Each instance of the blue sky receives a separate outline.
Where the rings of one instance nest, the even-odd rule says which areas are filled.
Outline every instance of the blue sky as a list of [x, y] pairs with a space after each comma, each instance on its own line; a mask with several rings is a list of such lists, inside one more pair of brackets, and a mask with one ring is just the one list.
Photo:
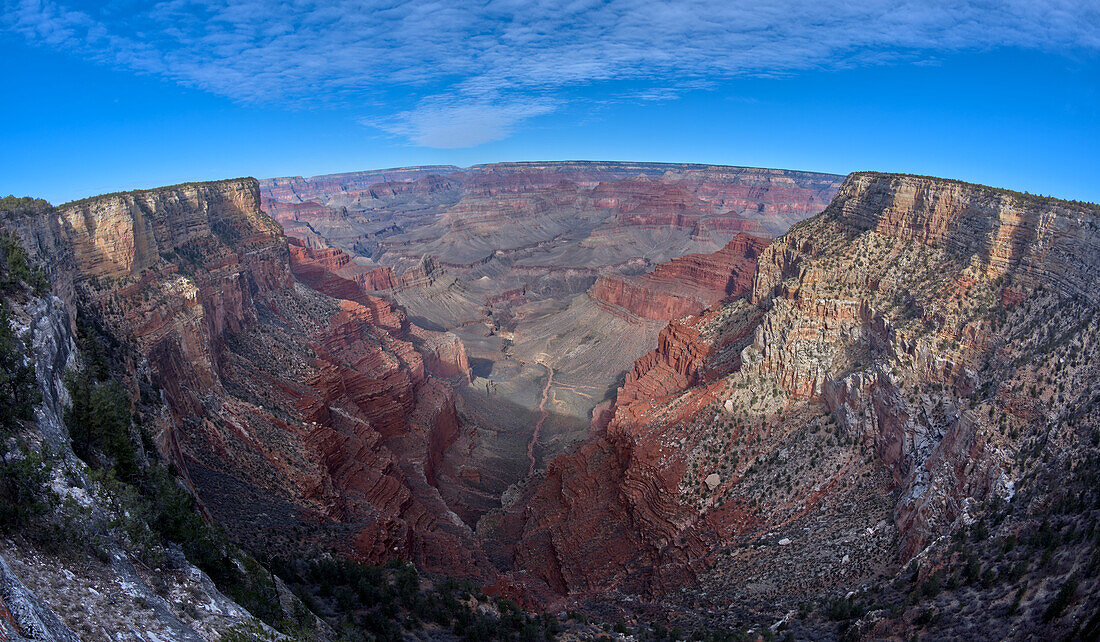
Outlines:
[[2, 0], [0, 72], [6, 91], [0, 103], [0, 192], [41, 196], [57, 202], [108, 191], [233, 176], [305, 175], [418, 164], [573, 159], [700, 162], [846, 172], [867, 169], [938, 175], [1070, 198], [1100, 201], [1100, 2], [1093, 0], [982, 1], [768, 0], [745, 2], [698, 0], [419, 1], [203, 0]]

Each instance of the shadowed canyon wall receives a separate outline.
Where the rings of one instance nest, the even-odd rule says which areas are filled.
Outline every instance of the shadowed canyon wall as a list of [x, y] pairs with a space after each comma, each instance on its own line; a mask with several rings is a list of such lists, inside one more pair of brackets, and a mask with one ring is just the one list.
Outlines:
[[435, 467], [459, 430], [450, 380], [465, 381], [470, 367], [458, 338], [416, 327], [389, 301], [370, 295], [361, 284], [330, 272], [348, 259], [337, 251], [316, 252], [288, 243], [279, 225], [260, 210], [258, 183], [253, 179], [237, 179], [97, 197], [58, 207], [53, 231], [71, 251], [64, 261], [90, 316], [135, 348], [129, 359], [134, 373], [147, 373], [162, 392], [172, 414], [157, 425], [157, 444], [203, 498], [207, 510], [237, 538], [272, 555], [311, 548], [334, 549], [377, 562], [395, 556], [412, 558], [430, 568], [459, 562], [473, 574], [481, 572], [471, 531], [459, 525], [433, 487]]

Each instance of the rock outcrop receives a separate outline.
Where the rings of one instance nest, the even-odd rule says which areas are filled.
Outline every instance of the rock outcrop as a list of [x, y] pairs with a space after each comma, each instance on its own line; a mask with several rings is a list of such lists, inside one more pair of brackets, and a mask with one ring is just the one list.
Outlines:
[[471, 380], [471, 369], [465, 347], [461, 340], [452, 333], [443, 333], [427, 331], [419, 328], [415, 328], [415, 334], [419, 339], [418, 348], [423, 355], [425, 366], [430, 373], [438, 377], [446, 379], [457, 377], [469, 384]]
[[601, 275], [588, 294], [597, 300], [643, 318], [666, 321], [698, 314], [722, 300], [742, 296], [750, 292], [757, 258], [767, 245], [767, 240], [740, 233], [719, 251], [709, 254], [688, 254], [657, 265], [653, 272], [633, 277]]
[[604, 275], [599, 277], [588, 293], [593, 299], [606, 305], [613, 312], [625, 311], [642, 318], [666, 321], [700, 313], [706, 306], [695, 297], [666, 290], [651, 289], [651, 279]]

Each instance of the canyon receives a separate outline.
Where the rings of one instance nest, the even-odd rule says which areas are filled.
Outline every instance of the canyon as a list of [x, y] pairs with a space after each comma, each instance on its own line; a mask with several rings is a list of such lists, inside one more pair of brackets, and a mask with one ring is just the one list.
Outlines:
[[[485, 512], [499, 508], [501, 498], [554, 456], [587, 436], [592, 425], [600, 422], [626, 370], [651, 347], [667, 321], [746, 292], [756, 258], [770, 237], [825, 207], [840, 183], [840, 176], [781, 170], [649, 163], [560, 162], [556, 163], [504, 163], [466, 168], [420, 167], [304, 178], [296, 177], [261, 180], [262, 205], [300, 246], [323, 252], [342, 251], [348, 258], [332, 269], [408, 312], [409, 318], [422, 327], [457, 335], [471, 365], [470, 384], [456, 389], [464, 431], [444, 458], [441, 481], [449, 505], [472, 527]], [[536, 464], [523, 466], [528, 451]]]
[[[446, 178], [419, 168], [398, 172], [380, 187], [369, 173], [307, 181], [238, 179], [108, 195], [62, 205], [45, 217], [12, 220], [14, 234], [50, 272], [76, 332], [82, 314], [125, 347], [127, 388], [150, 386], [166, 405], [149, 426], [158, 450], [174, 465], [213, 519], [245, 547], [270, 556], [331, 551], [370, 563], [404, 557], [431, 571], [463, 568], [463, 574], [488, 581], [500, 574], [476, 533], [478, 519], [568, 443], [586, 437], [593, 414], [632, 359], [644, 352], [659, 325], [585, 293], [605, 264], [644, 266], [610, 240], [589, 248], [591, 232], [638, 241], [621, 229], [662, 240], [667, 252], [720, 246], [727, 232], [700, 234], [698, 220], [722, 221], [732, 196], [713, 187], [691, 166], [555, 164], [475, 168]], [[798, 191], [784, 171], [718, 168], [716, 181], [753, 182], [762, 195], [774, 181], [795, 195], [761, 199], [753, 213], [775, 227], [826, 199], [833, 183], [819, 174], [800, 177], [814, 187]], [[518, 211], [532, 218], [517, 227], [530, 233], [502, 259], [499, 249], [472, 259], [468, 248]], [[686, 222], [644, 219], [663, 192], [658, 176], [679, 171], [671, 199], [690, 202], [696, 217]], [[294, 200], [336, 189], [335, 201], [382, 200], [386, 215], [292, 202], [293, 222], [275, 195]], [[369, 240], [395, 251], [391, 261], [356, 253]], [[698, 282], [699, 296], [725, 296], [725, 285]], [[611, 258], [588, 262], [554, 258], [561, 252]], [[593, 363], [575, 356], [586, 349], [607, 359]], [[448, 252], [431, 253], [440, 238], [452, 240]], [[681, 180], [709, 198], [691, 200]], [[604, 183], [629, 182], [622, 194]], [[628, 223], [616, 222], [620, 212], [632, 212]]]
[[[869, 172], [840, 176], [783, 170], [652, 163], [557, 162], [415, 167], [304, 178], [236, 179], [93, 197], [28, 215], [6, 215], [3, 224], [47, 271], [68, 332], [113, 337], [123, 379], [155, 447], [234, 543], [264, 559], [335, 555], [367, 563], [408, 560], [430, 574], [465, 578], [535, 610], [577, 609], [609, 621], [664, 621], [707, 630], [784, 630], [800, 638], [986, 634], [1006, 638], [1089, 632], [1096, 605], [1100, 387], [1096, 273], [1100, 274], [1098, 207], [942, 179]], [[1048, 617], [1049, 603], [1071, 580], [1069, 618]]]

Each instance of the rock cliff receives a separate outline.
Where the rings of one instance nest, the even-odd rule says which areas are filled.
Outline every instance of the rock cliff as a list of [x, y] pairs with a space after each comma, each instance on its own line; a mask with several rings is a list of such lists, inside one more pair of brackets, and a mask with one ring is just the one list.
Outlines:
[[767, 245], [767, 240], [740, 233], [719, 251], [709, 254], [688, 254], [657, 265], [653, 272], [633, 277], [601, 275], [588, 293], [594, 299], [644, 318], [665, 321], [698, 314], [724, 299], [742, 296], [750, 291], [757, 258]]
[[[1093, 306], [1100, 295], [1090, 276], [1100, 263], [1100, 239], [1095, 226], [1096, 212], [1091, 207], [932, 178], [858, 173], [850, 177], [826, 213], [789, 233], [762, 255], [754, 286], [754, 300], [772, 307], [746, 357], [747, 366], [776, 381], [792, 395], [822, 400], [859, 438], [873, 441], [879, 456], [905, 491], [896, 516], [903, 533], [903, 556], [911, 556], [962, 514], [963, 500], [972, 493], [1006, 493], [1008, 462], [983, 444], [990, 417], [978, 421], [973, 412], [1004, 412], [1004, 388], [1014, 380], [1033, 377], [1007, 358], [1033, 341], [1011, 326], [1061, 299], [1064, 315], [1077, 306]], [[922, 406], [920, 387], [944, 386], [949, 409], [942, 417]], [[1080, 319], [1084, 326], [1064, 340], [1082, 341], [1087, 337], [1090, 313]], [[938, 487], [946, 496], [926, 496], [928, 485]], [[951, 469], [970, 468], [967, 475], [940, 475]], [[847, 361], [852, 371], [836, 368]], [[906, 390], [917, 392], [906, 401]]]
[[[469, 365], [462, 344], [456, 337], [413, 327], [401, 309], [367, 292], [368, 287], [391, 284], [384, 273], [358, 269], [341, 250], [289, 245], [278, 224], [261, 211], [258, 183], [250, 178], [96, 197], [58, 207], [56, 229], [72, 252], [69, 263], [80, 301], [122, 341], [134, 341], [138, 349], [129, 362], [134, 370], [147, 368], [171, 411], [156, 426], [159, 449], [180, 468], [214, 516], [239, 540], [271, 555], [297, 545], [342, 551], [365, 560], [381, 561], [396, 556], [415, 559], [428, 566], [461, 560], [472, 573], [479, 568], [470, 532], [457, 526], [432, 485], [433, 467], [459, 430], [449, 378], [468, 376]], [[313, 533], [295, 544], [303, 528]]]
[[[1097, 348], [1096, 287], [1091, 277], [1100, 269], [1097, 207], [938, 179], [861, 172], [850, 176], [824, 213], [797, 225], [761, 252], [750, 297], [668, 324], [655, 351], [638, 360], [617, 397], [613, 418], [605, 431], [549, 465], [546, 478], [505, 518], [516, 565], [560, 593], [596, 595], [610, 587], [656, 595], [692, 579], [713, 608], [732, 600], [747, 610], [783, 608], [809, 596], [887, 580], [916, 555], [949, 569], [959, 558], [942, 546], [943, 536], [991, 519], [988, 507], [1013, 502], [999, 536], [1035, 530], [1050, 500], [1068, 492], [1048, 480], [1066, 467], [1093, 470], [1087, 436], [1097, 434], [1097, 378], [1092, 354]], [[1070, 477], [1071, 493], [1085, 492], [1089, 473]], [[1046, 570], [1036, 577], [1062, 581], [1064, 571]], [[883, 636], [901, 621], [873, 629]]]

